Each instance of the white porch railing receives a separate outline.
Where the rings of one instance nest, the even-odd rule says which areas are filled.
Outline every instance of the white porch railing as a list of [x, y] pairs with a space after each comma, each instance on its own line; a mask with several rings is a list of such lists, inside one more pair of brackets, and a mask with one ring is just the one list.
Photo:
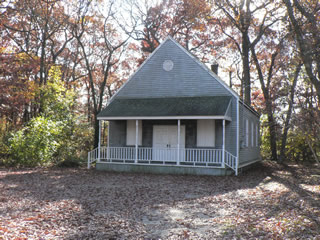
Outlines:
[[88, 170], [90, 168], [93, 162], [97, 161], [99, 157], [98, 154], [98, 149], [100, 148], [95, 148], [95, 149], [89, 152], [88, 153], [88, 164], [87, 162], [88, 166]]
[[237, 158], [235, 156], [230, 153], [226, 151], [225, 152], [225, 157], [224, 162], [225, 160], [225, 165], [234, 170], [237, 176], [238, 173], [237, 160]]
[[[136, 147], [101, 147], [100, 152], [100, 161], [103, 162], [131, 163], [142, 164], [159, 164], [163, 165], [167, 164], [176, 165], [213, 167], [220, 168], [224, 167], [224, 165], [232, 169], [237, 173], [237, 158], [230, 153], [221, 149], [201, 149], [185, 148], [179, 149], [179, 155], [178, 153], [178, 149], [172, 148], [156, 148], [138, 147], [138, 153], [136, 154]], [[98, 161], [99, 154], [98, 152], [98, 148], [97, 148], [88, 153], [88, 169], [94, 161]], [[223, 156], [223, 151], [225, 155]]]

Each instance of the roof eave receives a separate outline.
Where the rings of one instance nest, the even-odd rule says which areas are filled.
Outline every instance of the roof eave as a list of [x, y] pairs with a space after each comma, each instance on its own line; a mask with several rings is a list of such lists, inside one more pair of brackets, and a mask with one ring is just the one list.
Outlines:
[[100, 117], [96, 118], [99, 120], [180, 120], [187, 120], [208, 119], [223, 120], [232, 121], [232, 118], [228, 116], [222, 115], [218, 115], [214, 116], [118, 116]]
[[258, 117], [260, 118], [261, 114], [257, 112], [254, 108], [246, 103], [241, 99], [239, 97], [239, 102], [244, 106]]

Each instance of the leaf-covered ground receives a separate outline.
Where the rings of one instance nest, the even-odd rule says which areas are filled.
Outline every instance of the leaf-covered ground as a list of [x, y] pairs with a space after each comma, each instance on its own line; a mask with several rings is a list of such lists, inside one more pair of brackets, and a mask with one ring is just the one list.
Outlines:
[[12, 170], [0, 169], [0, 239], [213, 239], [246, 239], [250, 238], [267, 239], [320, 239], [320, 170], [314, 166], [289, 165], [285, 167], [269, 162], [265, 162], [239, 176], [211, 177], [109, 173], [83, 169], [56, 169]]

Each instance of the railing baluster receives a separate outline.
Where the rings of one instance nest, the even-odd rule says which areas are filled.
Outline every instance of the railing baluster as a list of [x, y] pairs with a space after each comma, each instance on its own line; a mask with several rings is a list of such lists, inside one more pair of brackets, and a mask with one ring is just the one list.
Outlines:
[[200, 157], [200, 162], [203, 162], [204, 160], [204, 151], [203, 150], [201, 151], [200, 149], [200, 153], [201, 159]]
[[216, 150], [215, 153], [215, 163], [219, 163], [219, 150]]
[[117, 152], [116, 150], [117, 155], [117, 159], [120, 159], [120, 148], [117, 148]]

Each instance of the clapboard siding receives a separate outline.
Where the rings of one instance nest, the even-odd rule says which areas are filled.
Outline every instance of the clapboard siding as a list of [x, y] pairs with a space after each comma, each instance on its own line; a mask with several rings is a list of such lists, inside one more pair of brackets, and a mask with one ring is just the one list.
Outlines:
[[[240, 146], [239, 161], [239, 165], [249, 163], [260, 159], [260, 139], [258, 139], [258, 146], [256, 146], [256, 141], [255, 126], [258, 126], [258, 134], [260, 130], [259, 118], [253, 113], [248, 109], [241, 104], [240, 105], [240, 113], [239, 111], [240, 119]], [[246, 119], [248, 119], [249, 123], [249, 141], [248, 146], [245, 146], [246, 130]], [[251, 143], [252, 133], [252, 128], [251, 126], [252, 122], [254, 125], [254, 144], [253, 147]]]
[[[114, 98], [148, 98], [190, 96], [228, 96], [232, 95], [229, 91], [193, 58], [184, 51], [172, 40], [169, 37], [163, 44], [131, 78], [117, 94]], [[174, 64], [172, 71], [165, 71], [163, 68], [163, 62], [166, 60], [172, 60]]]
[[225, 131], [226, 137], [225, 142], [226, 140], [226, 145], [225, 149], [229, 152], [235, 156], [237, 156], [237, 137], [236, 139], [237, 133], [237, 99], [234, 97], [233, 96], [230, 107], [230, 111], [229, 113], [232, 120], [231, 122], [226, 121], [226, 127]]

